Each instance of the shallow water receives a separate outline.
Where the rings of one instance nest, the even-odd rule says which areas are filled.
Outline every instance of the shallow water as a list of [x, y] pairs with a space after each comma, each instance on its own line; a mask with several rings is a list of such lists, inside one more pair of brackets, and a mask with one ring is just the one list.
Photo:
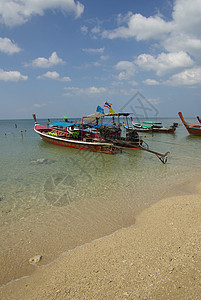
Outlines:
[[[33, 120], [0, 120], [0, 147], [1, 151], [0, 170], [0, 241], [3, 246], [1, 250], [2, 280], [0, 284], [4, 284], [11, 280], [31, 273], [35, 268], [28, 263], [29, 258], [37, 254], [44, 255], [40, 264], [46, 264], [67, 250], [83, 244], [92, 240], [109, 234], [123, 227], [127, 227], [134, 224], [136, 215], [141, 211], [166, 195], [171, 188], [186, 181], [200, 173], [201, 167], [201, 157], [200, 152], [201, 138], [188, 135], [186, 129], [182, 126], [178, 127], [175, 134], [146, 134], [145, 140], [149, 145], [150, 149], [163, 153], [170, 151], [168, 162], [165, 166], [152, 154], [140, 151], [125, 151], [121, 154], [110, 155], [66, 148], [49, 144], [41, 141], [39, 137], [33, 130]], [[179, 119], [162, 119], [164, 125], [170, 125]], [[189, 118], [187, 121], [195, 123], [197, 121]], [[40, 120], [40, 124], [46, 124], [46, 120]]]

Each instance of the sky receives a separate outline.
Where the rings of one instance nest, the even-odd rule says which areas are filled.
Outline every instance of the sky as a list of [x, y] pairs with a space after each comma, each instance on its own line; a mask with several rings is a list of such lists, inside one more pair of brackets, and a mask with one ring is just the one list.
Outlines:
[[34, 112], [38, 118], [61, 118], [65, 115], [71, 118], [78, 118], [95, 112], [98, 105], [103, 107], [105, 102], [112, 103], [112, 107], [115, 112], [125, 111], [132, 112], [138, 116], [177, 117], [178, 111], [182, 111], [184, 116], [193, 117], [201, 114], [201, 4], [200, 0], [91, 0], [0, 0], [0, 119], [30, 119]]

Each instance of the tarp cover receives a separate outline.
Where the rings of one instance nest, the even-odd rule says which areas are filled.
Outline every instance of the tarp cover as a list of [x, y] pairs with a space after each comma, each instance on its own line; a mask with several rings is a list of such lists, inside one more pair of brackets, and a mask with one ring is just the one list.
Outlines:
[[75, 125], [75, 123], [67, 122], [52, 122], [48, 124], [50, 125], [48, 126], [66, 127], [69, 127]]
[[97, 119], [95, 118], [100, 118], [104, 116], [104, 114], [100, 113], [97, 112], [97, 113], [90, 115], [89, 115], [85, 117], [83, 117], [83, 120], [86, 121], [94, 121]]

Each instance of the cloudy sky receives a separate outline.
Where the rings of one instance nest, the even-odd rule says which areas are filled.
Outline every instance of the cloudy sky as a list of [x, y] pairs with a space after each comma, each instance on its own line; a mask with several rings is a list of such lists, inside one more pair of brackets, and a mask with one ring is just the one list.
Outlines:
[[124, 107], [128, 112], [131, 107], [129, 100], [134, 98], [132, 106], [137, 108], [136, 95], [145, 100], [162, 117], [176, 117], [179, 110], [188, 116], [201, 116], [201, 0], [107, 0], [0, 0], [0, 101], [1, 105], [0, 114], [0, 119], [21, 118], [31, 118], [32, 113], [36, 113], [39, 118], [56, 117], [61, 117], [65, 114], [71, 118], [94, 113], [97, 105], [103, 106], [105, 101], [112, 103], [114, 111], [119, 111]]

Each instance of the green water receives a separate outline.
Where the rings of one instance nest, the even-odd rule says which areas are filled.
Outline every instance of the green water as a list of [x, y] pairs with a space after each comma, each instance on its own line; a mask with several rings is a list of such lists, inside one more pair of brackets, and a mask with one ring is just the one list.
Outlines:
[[[54, 217], [54, 231], [56, 227], [63, 240], [63, 229], [66, 225], [65, 235], [65, 241], [56, 249], [54, 255], [47, 255], [46, 263], [55, 258], [63, 252], [87, 242], [111, 233], [123, 227], [127, 227], [134, 224], [136, 215], [141, 211], [166, 195], [170, 189], [200, 174], [201, 166], [201, 137], [189, 136], [183, 125], [178, 127], [175, 134], [147, 134], [144, 139], [151, 149], [163, 153], [170, 151], [167, 164], [163, 165], [155, 155], [141, 151], [127, 150], [120, 154], [112, 155], [97, 153], [88, 151], [71, 149], [46, 143], [40, 140], [39, 136], [33, 131], [33, 120], [1, 120], [0, 125], [0, 147], [1, 151], [0, 170], [0, 231], [3, 238], [10, 234], [13, 228], [21, 228], [25, 231], [32, 230], [34, 219], [40, 218], [41, 223], [39, 237], [43, 235], [48, 225], [51, 231], [52, 222], [48, 216]], [[174, 122], [179, 122], [179, 119], [162, 119], [163, 125], [170, 125]], [[25, 274], [16, 272], [9, 279], [17, 278]], [[47, 238], [47, 244], [51, 245], [52, 237], [50, 232]], [[4, 253], [8, 253], [9, 241], [4, 249]], [[46, 124], [46, 120], [41, 120], [41, 124]], [[196, 122], [196, 120], [190, 119], [186, 121]], [[19, 229], [17, 235], [20, 240]]]

